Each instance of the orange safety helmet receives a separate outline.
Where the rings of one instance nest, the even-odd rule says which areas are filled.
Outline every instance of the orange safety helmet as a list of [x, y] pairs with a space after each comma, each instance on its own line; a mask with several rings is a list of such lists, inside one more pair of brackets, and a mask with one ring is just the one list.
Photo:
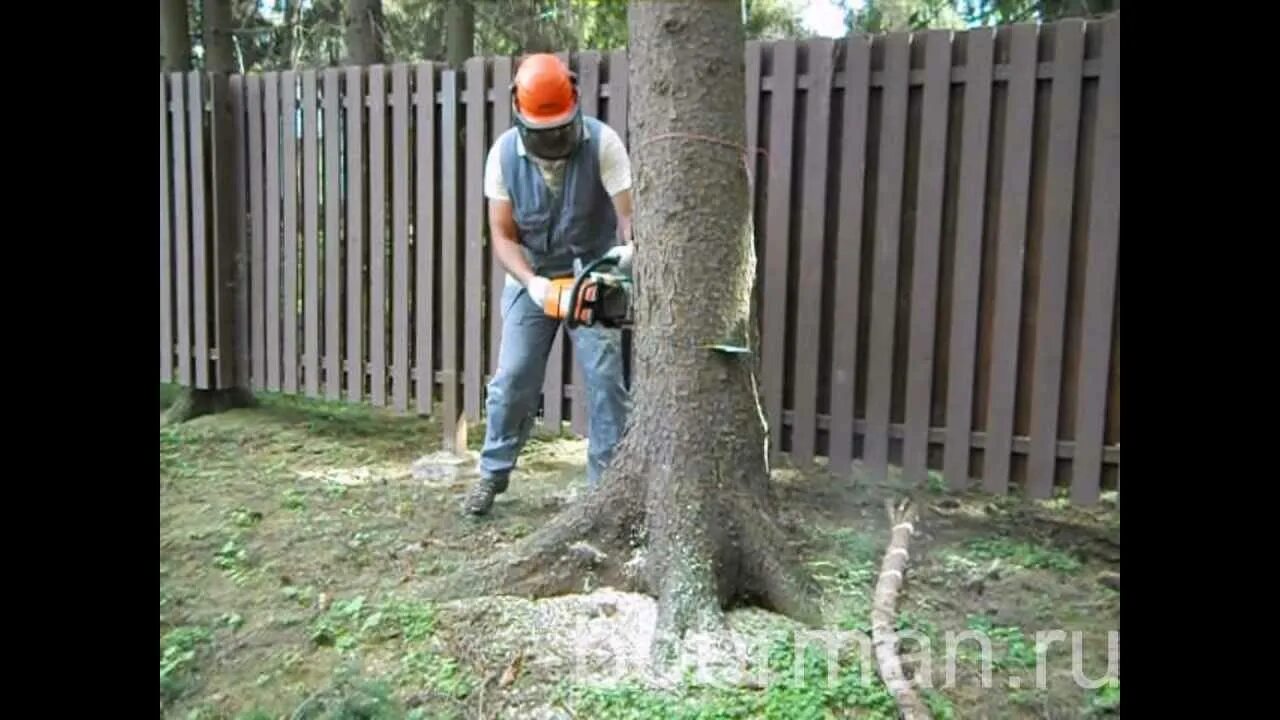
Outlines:
[[511, 87], [512, 113], [521, 138], [527, 150], [540, 157], [551, 159], [567, 157], [577, 145], [581, 134], [580, 106], [576, 75], [554, 54], [541, 53], [528, 56], [521, 62]]

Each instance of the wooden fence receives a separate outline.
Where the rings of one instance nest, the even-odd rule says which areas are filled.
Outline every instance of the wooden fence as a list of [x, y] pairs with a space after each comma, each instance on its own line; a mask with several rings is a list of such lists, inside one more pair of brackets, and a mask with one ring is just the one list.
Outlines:
[[[748, 44], [746, 51], [748, 143], [763, 148], [755, 163], [755, 216], [763, 297], [761, 388], [775, 446], [801, 464], [823, 456], [837, 475], [847, 474], [856, 459], [880, 479], [892, 463], [914, 482], [940, 469], [949, 485], [1005, 492], [1014, 484], [1036, 498], [1068, 486], [1074, 501], [1088, 504], [1119, 481], [1119, 15], [1103, 21]], [[332, 68], [224, 77], [177, 73], [160, 77], [161, 380], [202, 388], [232, 385], [442, 414], [447, 437], [481, 419], [486, 381], [497, 360], [502, 273], [489, 256], [481, 177], [488, 146], [511, 122], [507, 93], [513, 58], [473, 58], [458, 72], [430, 64]], [[627, 138], [628, 89], [626, 51], [574, 53], [585, 112], [602, 118]], [[553, 349], [544, 388], [541, 422], [586, 432], [582, 372], [561, 333]]]

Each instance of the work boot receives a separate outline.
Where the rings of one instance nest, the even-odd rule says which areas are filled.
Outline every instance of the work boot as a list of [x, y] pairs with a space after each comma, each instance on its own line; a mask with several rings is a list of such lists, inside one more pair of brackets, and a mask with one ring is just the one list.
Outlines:
[[503, 476], [499, 477], [483, 477], [476, 482], [468, 493], [463, 505], [464, 513], [475, 516], [481, 516], [487, 514], [491, 508], [496, 496], [506, 491], [508, 484], [508, 477]]

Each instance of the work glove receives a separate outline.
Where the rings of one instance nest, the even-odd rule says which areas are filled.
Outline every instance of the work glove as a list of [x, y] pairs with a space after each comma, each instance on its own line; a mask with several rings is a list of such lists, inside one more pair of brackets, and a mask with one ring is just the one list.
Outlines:
[[546, 298], [551, 289], [551, 283], [547, 278], [539, 276], [535, 276], [530, 279], [526, 285], [526, 289], [534, 303], [539, 307], [543, 307]]
[[630, 274], [631, 268], [632, 258], [634, 251], [634, 244], [629, 242], [623, 245], [613, 247], [606, 253], [605, 257], [616, 260], [618, 270], [625, 274]]

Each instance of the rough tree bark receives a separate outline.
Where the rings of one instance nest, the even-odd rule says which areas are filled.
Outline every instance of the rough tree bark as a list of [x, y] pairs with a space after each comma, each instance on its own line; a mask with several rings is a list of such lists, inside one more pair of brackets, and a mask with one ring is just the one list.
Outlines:
[[383, 39], [383, 30], [384, 24], [381, 0], [347, 0], [347, 7], [345, 35], [348, 56], [346, 64], [363, 65], [381, 64], [386, 60]]
[[[208, 73], [232, 73], [236, 71], [231, 0], [205, 0], [203, 10], [204, 63]], [[164, 418], [165, 423], [184, 422], [200, 416], [222, 412], [226, 410], [252, 406], [255, 402], [251, 390], [240, 387], [213, 389], [184, 388], [166, 412]]]
[[450, 2], [446, 12], [447, 16], [446, 59], [449, 66], [456, 69], [460, 69], [465, 61], [474, 55], [474, 41], [475, 19], [472, 0], [458, 0]]
[[167, 72], [178, 72], [191, 70], [192, 64], [192, 55], [187, 4], [187, 0], [160, 0], [159, 8], [160, 20], [160, 70]]
[[757, 392], [752, 356], [720, 353], [705, 346], [720, 343], [755, 346], [752, 295], [755, 263], [745, 162], [743, 32], [737, 0], [658, 0], [631, 4], [629, 13], [632, 158], [635, 166], [636, 314], [632, 415], [626, 433], [599, 490], [509, 551], [445, 580], [436, 590], [441, 598], [493, 592], [538, 596], [580, 590], [583, 571], [592, 572], [598, 581], [650, 593], [659, 603], [656, 650], [658, 654], [687, 631], [712, 631], [723, 627], [723, 609], [730, 604], [755, 604], [810, 623], [820, 621], [817, 587], [789, 551], [784, 531], [774, 523], [767, 462], [767, 434]]
[[232, 6], [231, 0], [204, 0], [203, 13], [204, 60], [207, 73], [234, 73], [236, 68], [233, 37]]
[[284, 68], [294, 67], [295, 63], [293, 55], [294, 47], [294, 40], [297, 27], [297, 17], [299, 10], [297, 0], [283, 0], [282, 6], [283, 22], [283, 27], [281, 31], [281, 45], [280, 56], [283, 60], [282, 64]]

